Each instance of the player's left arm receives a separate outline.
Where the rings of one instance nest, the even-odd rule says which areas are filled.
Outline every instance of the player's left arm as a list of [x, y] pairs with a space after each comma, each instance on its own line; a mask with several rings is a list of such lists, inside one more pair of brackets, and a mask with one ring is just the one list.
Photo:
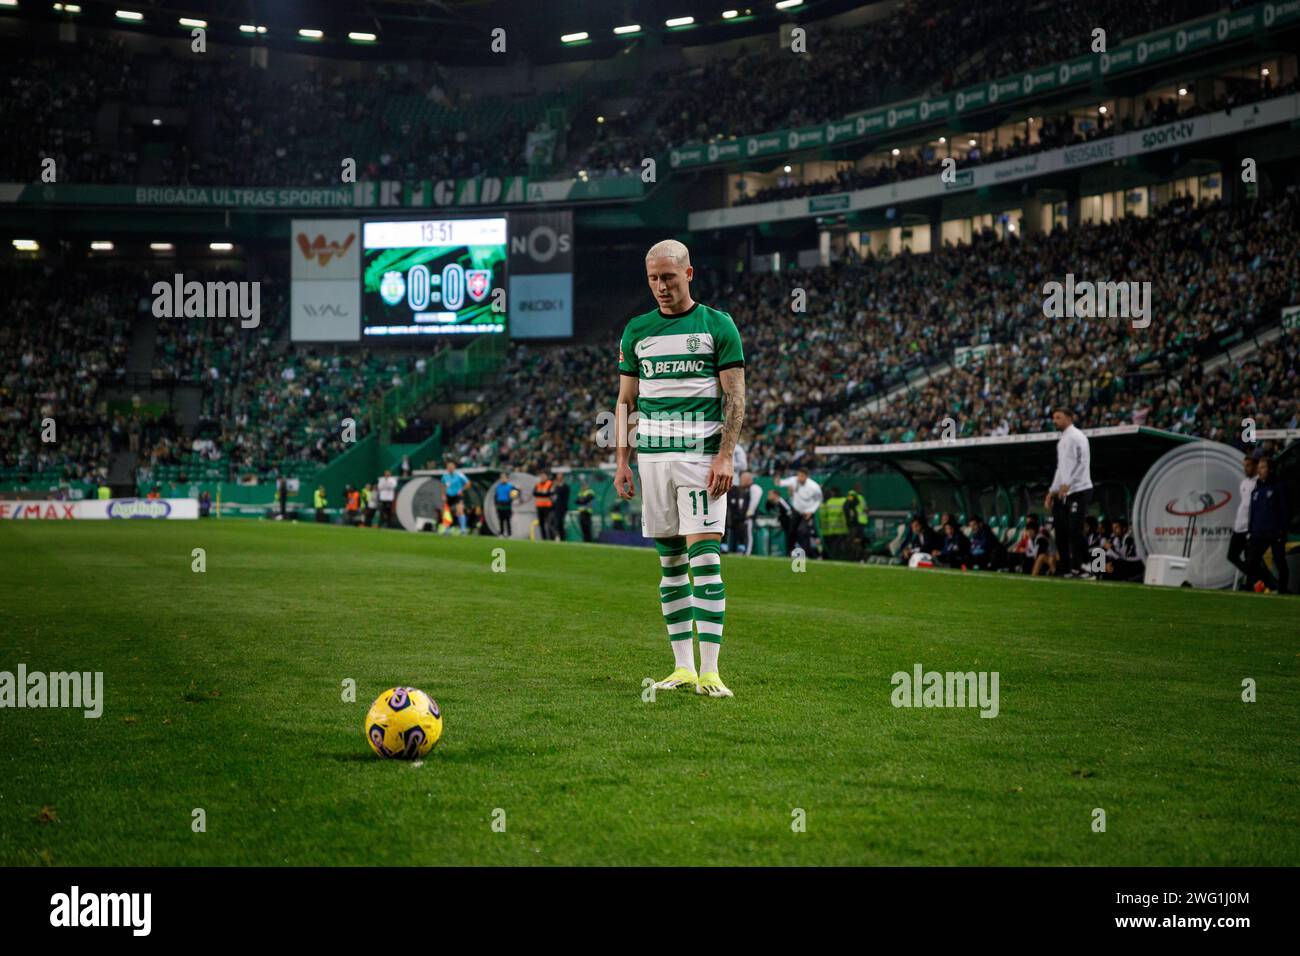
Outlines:
[[712, 497], [724, 496], [730, 489], [734, 480], [733, 455], [744, 421], [746, 400], [744, 370], [742, 365], [719, 371], [719, 381], [724, 394], [723, 413], [723, 423], [718, 454], [711, 464], [709, 476], [709, 492]]

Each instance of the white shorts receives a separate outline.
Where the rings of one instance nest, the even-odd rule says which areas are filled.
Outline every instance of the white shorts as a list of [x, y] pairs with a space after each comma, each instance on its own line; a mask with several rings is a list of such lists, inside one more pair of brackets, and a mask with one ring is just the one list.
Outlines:
[[647, 538], [659, 538], [711, 533], [725, 534], [727, 499], [725, 494], [715, 498], [709, 497], [707, 489], [710, 461], [661, 460], [647, 456], [638, 459], [642, 499], [642, 533]]

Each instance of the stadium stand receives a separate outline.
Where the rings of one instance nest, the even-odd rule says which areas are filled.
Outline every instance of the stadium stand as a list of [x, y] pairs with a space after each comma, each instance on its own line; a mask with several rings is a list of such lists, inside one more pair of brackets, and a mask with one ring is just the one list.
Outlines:
[[965, 169], [1049, 150], [1097, 141], [1116, 135], [1223, 110], [1229, 110], [1300, 90], [1300, 79], [1278, 85], [1268, 76], [1233, 81], [1223, 94], [1200, 101], [1175, 95], [1146, 99], [1140, 117], [1125, 117], [1116, 121], [1092, 108], [1042, 117], [1029, 138], [1016, 133], [1006, 145], [996, 145], [986, 149], [949, 150], [946, 156], [930, 144], [896, 157], [867, 157], [858, 164], [846, 165], [832, 177], [808, 181], [791, 174], [782, 174], [775, 185], [739, 193], [734, 202], [735, 206], [863, 189], [941, 173], [944, 159], [952, 157], [956, 169]]
[[1200, 0], [1043, 4], [1024, 0], [998, 5], [976, 5], [940, 0], [924, 0], [895, 7], [886, 18], [849, 29], [811, 23], [809, 49], [816, 54], [801, 58], [774, 44], [728, 57], [711, 57], [695, 68], [662, 71], [647, 88], [656, 92], [643, 103], [652, 119], [637, 127], [647, 132], [608, 144], [591, 160], [592, 174], [615, 174], [636, 169], [644, 156], [659, 155], [676, 146], [718, 141], [748, 134], [819, 123], [926, 90], [944, 90], [1077, 55], [1078, 33], [1061, 28], [1061, 23], [1106, 25], [1110, 43], [1219, 8], [1214, 0]]
[[[71, 481], [94, 482], [108, 477], [111, 458], [121, 452], [138, 466], [137, 480], [145, 484], [202, 479], [232, 482], [240, 477], [309, 476], [336, 454], [342, 419], [355, 415], [357, 439], [366, 436], [370, 421], [363, 412], [387, 391], [423, 370], [429, 359], [417, 354], [289, 345], [284, 282], [264, 281], [263, 325], [245, 334], [234, 319], [152, 319], [148, 291], [152, 280], [139, 266], [104, 264], [58, 273], [27, 263], [10, 263], [2, 274], [5, 287], [16, 290], [13, 309], [0, 324], [0, 397], [3, 401], [3, 454], [0, 486], [48, 487]], [[189, 387], [200, 395], [192, 420], [185, 423], [131, 399], [134, 392]], [[40, 421], [54, 416], [63, 432], [54, 444], [40, 441]], [[138, 348], [148, 359], [143, 381], [128, 374], [130, 354]], [[148, 338], [137, 347], [136, 331]]]
[[[823, 268], [743, 275], [725, 283], [704, 272], [699, 298], [737, 314], [753, 367], [777, 369], [774, 379], [750, 378], [751, 459], [767, 471], [809, 460], [814, 444], [925, 440], [949, 415], [962, 423], [962, 435], [995, 435], [1048, 429], [1050, 404], [1066, 391], [1083, 419], [1094, 425], [1139, 423], [1231, 442], [1248, 414], [1267, 428], [1300, 426], [1295, 331], [1267, 344], [1247, 362], [1204, 367], [1228, 333], [1252, 334], [1277, 323], [1277, 309], [1300, 302], [1300, 243], [1294, 229], [1300, 199], [1293, 191], [1275, 200], [1233, 208], [1176, 199], [1149, 216], [1024, 238], [979, 237], [974, 243], [920, 255], [851, 259]], [[150, 418], [139, 453], [143, 480], [274, 474], [284, 462], [316, 467], [327, 462], [345, 410], [363, 409], [427, 361], [415, 354], [289, 345], [283, 281], [267, 283], [264, 326], [251, 335], [236, 335], [233, 320], [179, 319], [158, 321], [151, 368], [154, 385], [199, 385], [202, 412], [191, 435]], [[130, 416], [102, 430], [106, 386], [125, 386], [130, 313], [148, 315], [144, 281], [133, 271], [81, 273], [70, 283], [31, 266], [10, 268], [5, 282], [22, 291], [3, 326], [7, 477], [50, 471], [66, 479], [106, 473], [105, 450], [124, 448]], [[596, 417], [608, 402], [601, 390], [570, 392], [541, 403], [522, 399], [556, 381], [609, 381], [616, 341], [560, 347], [517, 346], [505, 371], [513, 398], [489, 410], [454, 441], [458, 459], [484, 466], [564, 461], [595, 466], [609, 456], [592, 441]], [[1154, 263], [1152, 298], [1162, 318], [1140, 333], [1117, 322], [1046, 319], [1041, 312], [1041, 284], [1079, 265], [1103, 275], [1136, 259]], [[41, 447], [31, 423], [52, 413], [72, 428], [72, 438], [54, 450]], [[809, 290], [810, 316], [793, 326], [781, 306], [791, 285]], [[879, 398], [927, 368], [943, 374], [882, 408]], [[967, 368], [950, 368], [955, 346], [994, 346]], [[45, 387], [25, 394], [20, 382], [35, 375]]]
[[[1277, 323], [1279, 308], [1300, 303], [1300, 249], [1294, 227], [1300, 196], [1290, 191], [1278, 200], [1234, 208], [1176, 200], [1143, 217], [1005, 241], [987, 233], [972, 243], [922, 255], [874, 257], [816, 268], [720, 279], [704, 272], [697, 299], [734, 312], [744, 333], [749, 367], [747, 417], [759, 430], [749, 437], [751, 467], [774, 472], [812, 459], [814, 445], [921, 440], [935, 436], [945, 416], [961, 420], [963, 436], [1051, 430], [1050, 405], [1064, 390], [1090, 425], [1140, 423], [1231, 442], [1249, 413], [1267, 427], [1300, 426], [1295, 331], [1264, 347], [1248, 366], [1222, 365], [1207, 375], [1200, 364], [1230, 332], [1246, 335]], [[566, 461], [593, 466], [611, 456], [594, 445], [592, 422], [607, 403], [598, 395], [567, 393], [562, 401], [512, 401], [453, 439], [459, 459], [485, 465]], [[1152, 299], [1162, 318], [1142, 333], [1110, 320], [1049, 320], [1042, 315], [1041, 286], [1073, 268], [1112, 275], [1130, 262], [1151, 262]], [[612, 381], [617, 341], [550, 349], [518, 345], [507, 370], [513, 395], [531, 395], [557, 381]], [[956, 346], [995, 345], [992, 357], [969, 369], [956, 370], [882, 409], [872, 401], [921, 371], [947, 367]], [[791, 322], [788, 289], [807, 288], [810, 313]]]
[[[20, 134], [0, 158], [0, 180], [31, 181], [43, 156], [57, 159], [62, 182], [164, 185], [321, 185], [339, 182], [339, 143], [347, 143], [361, 180], [455, 178], [528, 172], [527, 133], [544, 125], [551, 110], [571, 117], [604, 91], [593, 87], [520, 98], [477, 95], [471, 85], [459, 85], [436, 62], [356, 63], [345, 69], [327, 58], [248, 69], [247, 51], [214, 47], [202, 58], [182, 57], [164, 45], [148, 48], [89, 32], [75, 44], [6, 40], [0, 43], [0, 123]], [[696, 61], [682, 57], [652, 76], [625, 112], [631, 117], [595, 132], [595, 142], [581, 149], [567, 128], [555, 159], [573, 156], [563, 169], [591, 176], [637, 171], [644, 157], [662, 155], [671, 148], [832, 119], [908, 94], [973, 82], [1077, 54], [1078, 36], [1061, 22], [1104, 25], [1110, 43], [1219, 8], [1213, 0], [1108, 0], [1099, 4], [1015, 2], [986, 7], [952, 0], [917, 0], [895, 6], [886, 16], [845, 30], [830, 21], [808, 23], [814, 55], [796, 58], [772, 44]], [[24, 121], [33, 114], [48, 118], [38, 125]]]

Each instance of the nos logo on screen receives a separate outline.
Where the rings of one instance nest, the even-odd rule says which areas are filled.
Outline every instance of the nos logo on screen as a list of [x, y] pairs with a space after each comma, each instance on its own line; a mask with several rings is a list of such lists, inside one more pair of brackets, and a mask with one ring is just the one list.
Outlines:
[[572, 242], [570, 233], [558, 233], [548, 225], [539, 225], [525, 235], [515, 235], [511, 237], [511, 254], [524, 254], [537, 263], [547, 263], [558, 253], [567, 254], [571, 249]]

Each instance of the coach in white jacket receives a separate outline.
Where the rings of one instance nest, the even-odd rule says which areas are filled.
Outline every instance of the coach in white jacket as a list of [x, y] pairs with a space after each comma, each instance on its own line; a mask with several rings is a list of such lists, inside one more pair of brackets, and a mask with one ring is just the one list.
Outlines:
[[1057, 574], [1072, 577], [1094, 577], [1084, 568], [1088, 557], [1083, 532], [1083, 522], [1091, 502], [1093, 486], [1090, 471], [1090, 449], [1088, 439], [1074, 423], [1071, 409], [1057, 406], [1052, 413], [1053, 423], [1062, 432], [1057, 447], [1057, 467], [1043, 505], [1053, 513], [1058, 554]]
[[814, 556], [811, 540], [814, 528], [815, 515], [824, 500], [820, 485], [810, 478], [807, 468], [800, 468], [794, 477], [788, 477], [777, 482], [782, 487], [790, 489], [791, 495], [791, 504], [794, 510], [794, 524], [791, 536], [795, 546], [801, 548], [805, 555]]

